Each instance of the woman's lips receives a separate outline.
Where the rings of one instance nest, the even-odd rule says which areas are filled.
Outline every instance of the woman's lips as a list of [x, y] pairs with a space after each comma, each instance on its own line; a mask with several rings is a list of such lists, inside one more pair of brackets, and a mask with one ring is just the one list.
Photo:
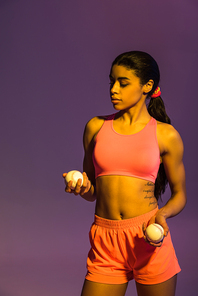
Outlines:
[[117, 103], [121, 101], [121, 100], [115, 97], [111, 97], [111, 102], [113, 103]]

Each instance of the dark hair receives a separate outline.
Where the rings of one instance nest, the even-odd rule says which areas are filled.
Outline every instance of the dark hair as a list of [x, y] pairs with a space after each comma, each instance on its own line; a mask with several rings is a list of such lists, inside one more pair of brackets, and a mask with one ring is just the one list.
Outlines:
[[[170, 124], [171, 121], [166, 112], [164, 103], [161, 97], [159, 96], [155, 98], [150, 98], [156, 89], [159, 83], [160, 79], [160, 74], [158, 65], [156, 61], [147, 53], [140, 51], [130, 51], [119, 55], [113, 62], [111, 69], [115, 65], [121, 65], [125, 67], [130, 70], [133, 70], [136, 76], [140, 78], [140, 84], [145, 85], [149, 80], [153, 80], [154, 82], [152, 90], [146, 96], [151, 99], [147, 107], [149, 114], [157, 120], [166, 123]], [[155, 184], [155, 191], [154, 191], [157, 201], [165, 191], [168, 181], [166, 176], [164, 166], [161, 162], [159, 169], [157, 177]]]

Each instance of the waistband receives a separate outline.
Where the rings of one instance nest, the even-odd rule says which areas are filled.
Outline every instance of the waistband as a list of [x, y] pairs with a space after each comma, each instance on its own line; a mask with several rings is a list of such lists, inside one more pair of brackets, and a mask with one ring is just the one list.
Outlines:
[[103, 218], [96, 215], [95, 216], [94, 224], [99, 226], [102, 227], [112, 229], [124, 229], [136, 226], [139, 226], [143, 224], [144, 222], [148, 222], [153, 215], [158, 211], [158, 206], [157, 208], [142, 215], [128, 219], [120, 220], [112, 220]]

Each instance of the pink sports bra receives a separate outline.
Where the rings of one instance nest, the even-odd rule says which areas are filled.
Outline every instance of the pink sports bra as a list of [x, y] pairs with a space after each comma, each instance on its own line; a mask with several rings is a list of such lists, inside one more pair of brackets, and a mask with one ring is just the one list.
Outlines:
[[113, 127], [113, 121], [115, 114], [108, 117], [104, 122], [96, 137], [93, 155], [93, 161], [95, 169], [95, 177], [107, 175], [121, 175], [134, 177], [147, 180], [155, 183], [160, 163], [160, 153], [156, 133], [157, 122], [153, 117], [144, 128], [136, 134], [128, 135], [118, 134]]

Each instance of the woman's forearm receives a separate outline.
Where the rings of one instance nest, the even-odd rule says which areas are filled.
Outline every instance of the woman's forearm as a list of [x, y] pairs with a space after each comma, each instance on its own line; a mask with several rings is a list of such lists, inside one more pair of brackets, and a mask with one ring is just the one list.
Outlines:
[[181, 192], [173, 194], [166, 204], [166, 205], [159, 209], [160, 214], [162, 214], [166, 219], [169, 218], [173, 217], [180, 213], [182, 211], [186, 204], [186, 196], [185, 192]]

